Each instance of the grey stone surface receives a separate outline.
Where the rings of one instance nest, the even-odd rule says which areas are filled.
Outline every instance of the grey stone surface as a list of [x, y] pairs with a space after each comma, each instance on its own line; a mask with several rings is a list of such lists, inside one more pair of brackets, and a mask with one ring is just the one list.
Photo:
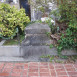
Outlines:
[[21, 57], [6, 57], [2, 56], [1, 58], [0, 56], [0, 61], [15, 61], [13, 62], [17, 61], [16, 62], [18, 61], [19, 62], [20, 60], [21, 62], [26, 60], [25, 59]]
[[63, 50], [62, 53], [62, 55], [68, 55], [66, 56], [73, 55], [77, 55], [77, 51], [73, 50]]
[[24, 55], [24, 56], [28, 57], [33, 56], [37, 55], [36, 56], [49, 55], [57, 55], [57, 51], [56, 48], [54, 48], [50, 49], [49, 46], [23, 46], [22, 48], [22, 52]]
[[3, 40], [0, 42], [0, 45], [1, 47], [6, 40]]
[[20, 53], [19, 48], [20, 50], [19, 46], [0, 46], [0, 56], [7, 56], [11, 57], [14, 56], [12, 57], [16, 56], [14, 57], [18, 56], [22, 56], [22, 53]]
[[46, 58], [45, 60], [45, 58], [41, 59], [40, 56], [36, 56], [24, 57], [6, 57], [2, 56], [1, 58], [0, 56], [0, 61], [3, 61], [1, 62], [5, 61], [8, 62], [6, 61], [17, 62], [49, 62], [49, 59]]
[[50, 45], [51, 43], [50, 37], [45, 34], [37, 34], [35, 35], [27, 35], [26, 38], [22, 43], [22, 44], [27, 46], [32, 45], [38, 46], [39, 45]]
[[31, 24], [25, 28], [25, 29], [26, 34], [46, 34], [46, 32], [51, 32], [51, 31], [50, 27], [46, 24], [38, 23], [35, 23]]
[[41, 58], [41, 56], [37, 56], [33, 55], [35, 56], [25, 57], [24, 56], [25, 61], [30, 62], [30, 61], [37, 62], [49, 62], [49, 59], [47, 58]]
[[40, 20], [43, 14], [41, 11], [37, 11], [35, 14], [35, 19]]

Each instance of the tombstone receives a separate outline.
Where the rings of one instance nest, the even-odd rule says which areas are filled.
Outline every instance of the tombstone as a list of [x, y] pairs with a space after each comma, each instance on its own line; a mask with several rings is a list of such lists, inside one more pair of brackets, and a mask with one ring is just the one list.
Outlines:
[[20, 8], [24, 7], [23, 8], [25, 9], [26, 15], [28, 15], [31, 19], [30, 9], [30, 5], [28, 4], [28, 0], [20, 0]]
[[37, 11], [35, 14], [35, 18], [38, 20], [41, 20], [42, 14], [42, 12], [41, 11]]

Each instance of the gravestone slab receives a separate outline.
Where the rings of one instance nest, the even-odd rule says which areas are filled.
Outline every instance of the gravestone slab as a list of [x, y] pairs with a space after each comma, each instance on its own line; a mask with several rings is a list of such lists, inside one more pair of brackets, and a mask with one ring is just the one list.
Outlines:
[[27, 34], [26, 39], [21, 43], [26, 46], [32, 45], [36, 46], [45, 45], [50, 45], [51, 43], [50, 36], [48, 36], [45, 34], [36, 34], [32, 35], [28, 35]]
[[50, 27], [46, 24], [38, 23], [35, 23], [31, 24], [25, 28], [25, 29], [26, 34], [46, 34], [46, 32], [51, 32], [51, 31]]
[[24, 56], [28, 57], [32, 56], [36, 56], [49, 55], [55, 55], [56, 57], [57, 53], [57, 49], [55, 48], [50, 49], [49, 46], [23, 46], [22, 49], [23, 52], [21, 53], [25, 55]]

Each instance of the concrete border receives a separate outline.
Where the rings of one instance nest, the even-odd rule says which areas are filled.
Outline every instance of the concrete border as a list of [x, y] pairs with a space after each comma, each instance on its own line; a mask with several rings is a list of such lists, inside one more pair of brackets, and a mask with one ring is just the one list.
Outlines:
[[21, 48], [18, 46], [0, 46], [0, 56], [6, 56], [13, 57], [17, 57], [22, 56], [22, 55], [19, 49]]
[[[17, 45], [13, 46], [0, 46], [0, 58], [1, 56], [10, 57], [19, 57], [25, 56], [27, 55], [23, 55], [25, 54], [25, 50], [24, 52], [22, 48], [24, 47], [19, 48], [21, 47], [19, 46], [15, 46]], [[75, 50], [63, 50], [62, 53], [62, 55], [66, 55], [69, 56], [73, 55], [77, 55], [77, 52], [73, 51]], [[49, 49], [51, 50], [51, 54], [54, 55], [59, 55], [56, 53], [58, 52], [54, 50], [53, 52], [53, 49]], [[34, 53], [37, 51], [35, 51], [31, 52]], [[35, 48], [31, 48], [34, 50], [35, 50]], [[25, 47], [26, 48], [29, 46]], [[20, 50], [21, 48], [21, 52]], [[30, 49], [29, 48], [29, 50], [30, 50]], [[37, 50], [37, 49], [36, 48], [36, 50]], [[55, 51], [55, 52], [54, 53], [54, 51]], [[69, 52], [68, 53], [68, 51], [69, 51]], [[38, 53], [39, 52], [37, 52], [37, 53]]]
[[[31, 47], [31, 50], [33, 49], [33, 50], [37, 50], [38, 51], [36, 48], [37, 46], [35, 46], [35, 48], [33, 48], [31, 45], [29, 49], [29, 46], [27, 46], [25, 48], [26, 48], [25, 51], [23, 51], [23, 47], [22, 46], [21, 47], [17, 45], [12, 45], [12, 46], [11, 45], [8, 45], [8, 46], [0, 46], [0, 57], [5, 56], [5, 57], [21, 57], [24, 56], [25, 53], [26, 53], [26, 51], [30, 50]], [[74, 50], [64, 50], [62, 51], [62, 55], [72, 56], [71, 55], [77, 55], [77, 52], [74, 51]], [[57, 50], [50, 49], [48, 48], [51, 52], [50, 52], [52, 55], [59, 55], [57, 54]], [[38, 52], [36, 53], [36, 51], [33, 51], [32, 53], [36, 53], [37, 54]], [[26, 49], [28, 49], [26, 50]], [[54, 51], [56, 51], [54, 52]], [[68, 52], [68, 51], [70, 51]], [[2, 44], [1, 44], [2, 45]], [[39, 50], [40, 51], [40, 50]], [[25, 55], [26, 56], [26, 55]]]

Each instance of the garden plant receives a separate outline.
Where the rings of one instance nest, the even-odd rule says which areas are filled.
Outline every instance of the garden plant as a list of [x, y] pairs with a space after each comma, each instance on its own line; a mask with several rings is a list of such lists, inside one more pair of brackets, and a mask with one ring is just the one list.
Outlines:
[[59, 27], [59, 30], [57, 35], [60, 34], [60, 40], [58, 40], [57, 47], [59, 55], [60, 55], [62, 50], [65, 49], [75, 49], [77, 52], [77, 0], [61, 0], [62, 2], [61, 4], [60, 2], [58, 9], [54, 11], [53, 11], [52, 15], [53, 14], [57, 17], [58, 17], [58, 19], [56, 18], [55, 20], [57, 24], [57, 27]]
[[[53, 26], [53, 23], [52, 25], [51, 20], [54, 19], [49, 16], [50, 18], [51, 19], [45, 22], [50, 26], [52, 34], [55, 35], [59, 36], [59, 39], [58, 39], [56, 44], [59, 55], [61, 55], [61, 51], [65, 49], [73, 49], [77, 50], [77, 0], [54, 0], [54, 1], [57, 5], [57, 9], [52, 11], [51, 11], [49, 15], [54, 15], [55, 17], [55, 26]], [[37, 0], [34, 2], [31, 0], [29, 0], [30, 5], [34, 7], [36, 9], [34, 10], [39, 10], [45, 14], [46, 10], [48, 7], [48, 3], [53, 1], [51, 0]]]
[[22, 34], [26, 26], [30, 21], [29, 17], [27, 15], [26, 17], [25, 10], [23, 8], [19, 10], [14, 7], [15, 6], [11, 7], [9, 4], [1, 3], [0, 6], [0, 37], [3, 38], [13, 39], [14, 35], [15, 37], [18, 32], [21, 34]]

